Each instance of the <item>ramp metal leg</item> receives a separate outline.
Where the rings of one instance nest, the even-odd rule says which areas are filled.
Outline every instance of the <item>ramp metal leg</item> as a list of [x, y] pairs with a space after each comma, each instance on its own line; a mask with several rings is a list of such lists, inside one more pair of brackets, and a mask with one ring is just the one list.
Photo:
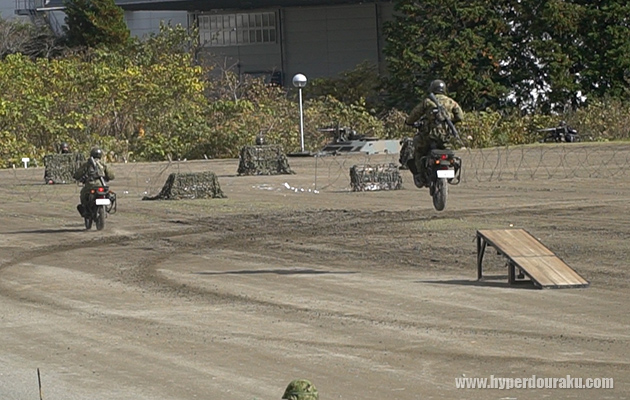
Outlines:
[[514, 264], [510, 261], [509, 260], [507, 264], [508, 268], [508, 278], [509, 284], [513, 284], [516, 283], [516, 268]]
[[480, 236], [482, 235], [478, 235], [477, 238], [477, 264], [478, 280], [481, 280], [483, 277], [483, 265], [482, 267], [483, 259], [484, 255], [487, 244], [487, 242]]

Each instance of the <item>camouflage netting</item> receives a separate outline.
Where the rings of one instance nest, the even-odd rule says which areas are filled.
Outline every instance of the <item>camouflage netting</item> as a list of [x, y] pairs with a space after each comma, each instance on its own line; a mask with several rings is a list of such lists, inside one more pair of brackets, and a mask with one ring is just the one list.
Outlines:
[[283, 151], [282, 147], [278, 145], [261, 145], [257, 146], [246, 146], [241, 149], [239, 165], [237, 172], [240, 175], [270, 175], [291, 174], [295, 173], [289, 167], [287, 158]]
[[398, 190], [402, 188], [402, 178], [396, 165], [392, 163], [388, 164], [370, 165], [354, 165], [350, 170], [351, 187], [353, 191], [366, 191], [389, 190]]
[[214, 198], [226, 198], [220, 187], [217, 176], [212, 172], [201, 172], [199, 173], [171, 173], [159, 194], [153, 197], [145, 196], [142, 200], [168, 200], [191, 199]]
[[79, 153], [68, 153], [64, 154], [52, 154], [44, 156], [44, 163], [45, 167], [44, 178], [46, 184], [57, 184], [74, 182], [73, 175], [75, 172], [82, 164], [86, 160], [83, 154]]

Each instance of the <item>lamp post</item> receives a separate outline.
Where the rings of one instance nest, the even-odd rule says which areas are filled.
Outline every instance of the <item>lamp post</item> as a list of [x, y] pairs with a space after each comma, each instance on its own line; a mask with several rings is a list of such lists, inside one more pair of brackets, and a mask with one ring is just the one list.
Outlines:
[[292, 80], [293, 85], [298, 88], [299, 94], [299, 102], [300, 124], [300, 129], [301, 149], [302, 154], [305, 152], [304, 141], [303, 118], [302, 94], [302, 88], [306, 86], [307, 82], [307, 78], [302, 74], [296, 74]]

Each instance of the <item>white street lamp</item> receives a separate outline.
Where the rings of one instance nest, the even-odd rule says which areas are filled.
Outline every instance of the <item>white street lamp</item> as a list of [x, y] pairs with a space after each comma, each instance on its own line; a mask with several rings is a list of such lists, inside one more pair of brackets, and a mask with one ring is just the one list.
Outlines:
[[298, 88], [299, 92], [299, 102], [300, 124], [301, 151], [303, 154], [305, 150], [304, 143], [303, 117], [302, 94], [302, 88], [306, 86], [307, 82], [307, 78], [302, 74], [296, 74], [292, 80], [293, 85]]

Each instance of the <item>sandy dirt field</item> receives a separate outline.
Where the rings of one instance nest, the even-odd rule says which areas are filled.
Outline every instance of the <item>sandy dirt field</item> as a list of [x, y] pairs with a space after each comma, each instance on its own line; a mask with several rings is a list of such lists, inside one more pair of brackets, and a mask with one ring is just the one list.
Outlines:
[[[41, 374], [42, 397], [47, 400], [110, 399], [114, 400], [279, 399], [289, 381], [296, 378], [311, 379], [325, 399], [630, 399], [629, 174], [630, 145], [591, 146], [576, 144], [568, 152], [562, 146], [463, 153], [465, 178], [459, 186], [451, 186], [446, 211], [435, 212], [427, 191], [414, 188], [406, 170], [402, 191], [351, 192], [348, 168], [356, 164], [397, 162], [397, 155], [289, 158], [294, 175], [236, 176], [238, 160], [113, 164], [117, 177], [110, 186], [118, 193], [119, 211], [108, 218], [104, 231], [86, 231], [76, 209], [80, 187], [74, 184], [43, 185], [43, 168], [0, 170], [0, 399], [40, 399], [37, 371]], [[476, 281], [476, 230], [525, 228], [591, 283], [586, 289], [539, 290], [528, 284], [508, 286], [504, 258], [488, 250], [485, 261], [487, 280]], [[171, 172], [215, 171], [227, 199], [142, 201], [143, 196], [157, 194]], [[613, 389], [457, 389], [456, 378], [530, 378], [614, 378]]]

